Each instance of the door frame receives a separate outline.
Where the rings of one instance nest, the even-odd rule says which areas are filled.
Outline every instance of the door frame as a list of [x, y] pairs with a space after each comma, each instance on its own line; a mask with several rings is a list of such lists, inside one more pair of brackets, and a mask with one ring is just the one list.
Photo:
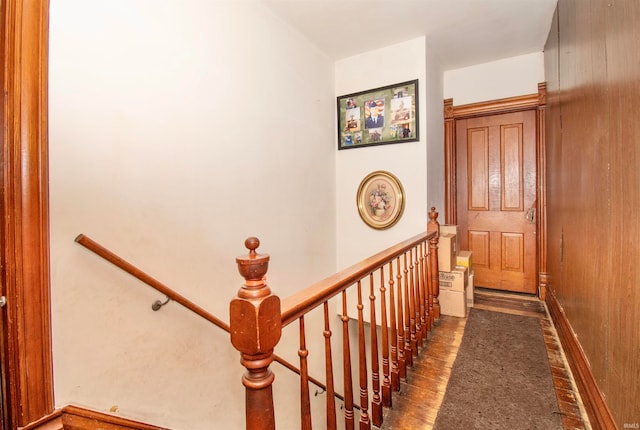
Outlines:
[[2, 143], [0, 192], [2, 221], [0, 225], [0, 264], [1, 294], [7, 298], [6, 305], [0, 309], [0, 326], [2, 330], [1, 355], [4, 423], [7, 430], [25, 426], [52, 412], [54, 408], [51, 336], [51, 312], [49, 258], [48, 135], [48, 70], [49, 0], [0, 0], [0, 79], [2, 91], [0, 139]]
[[545, 128], [546, 83], [538, 83], [538, 93], [456, 106], [454, 106], [452, 98], [444, 100], [444, 145], [445, 179], [445, 224], [457, 224], [457, 170], [456, 137], [455, 133], [457, 120], [489, 115], [531, 110], [536, 110], [536, 166], [537, 170], [536, 179], [536, 228], [537, 234], [536, 253], [538, 280], [538, 295], [541, 300], [545, 300], [549, 279], [547, 268], [547, 230], [546, 197], [546, 149], [544, 132]]

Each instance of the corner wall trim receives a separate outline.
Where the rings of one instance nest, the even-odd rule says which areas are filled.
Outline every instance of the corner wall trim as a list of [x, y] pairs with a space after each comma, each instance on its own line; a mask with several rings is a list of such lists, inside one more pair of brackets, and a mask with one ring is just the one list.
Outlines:
[[164, 428], [154, 426], [125, 418], [92, 410], [72, 405], [68, 405], [41, 419], [25, 427], [20, 427], [19, 430], [77, 430], [81, 429], [86, 430], [168, 430]]
[[598, 430], [618, 429], [604, 398], [597, 384], [585, 354], [562, 308], [555, 295], [553, 289], [549, 287], [545, 300], [572, 372], [579, 392], [593, 429]]

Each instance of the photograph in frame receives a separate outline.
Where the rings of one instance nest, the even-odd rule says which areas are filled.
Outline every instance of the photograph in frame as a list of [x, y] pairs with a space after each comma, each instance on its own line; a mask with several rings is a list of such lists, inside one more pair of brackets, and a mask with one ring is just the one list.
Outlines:
[[338, 129], [338, 150], [379, 145], [418, 141], [419, 137], [418, 108], [418, 80], [413, 80], [374, 89], [337, 97]]

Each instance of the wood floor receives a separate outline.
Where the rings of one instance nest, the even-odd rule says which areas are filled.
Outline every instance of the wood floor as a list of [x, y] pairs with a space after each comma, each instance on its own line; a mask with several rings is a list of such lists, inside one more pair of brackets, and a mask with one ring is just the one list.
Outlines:
[[[386, 410], [382, 430], [423, 430], [432, 429], [446, 390], [447, 382], [463, 336], [466, 319], [443, 315], [433, 331], [419, 359], [408, 372], [407, 380], [401, 382], [401, 392], [394, 395], [394, 406]], [[474, 297], [474, 307], [491, 311], [509, 313], [539, 318], [543, 332], [560, 411], [562, 414], [564, 430], [587, 430], [591, 429], [577, 394], [568, 366], [565, 361], [557, 335], [547, 313], [544, 303], [533, 297], [476, 289]]]

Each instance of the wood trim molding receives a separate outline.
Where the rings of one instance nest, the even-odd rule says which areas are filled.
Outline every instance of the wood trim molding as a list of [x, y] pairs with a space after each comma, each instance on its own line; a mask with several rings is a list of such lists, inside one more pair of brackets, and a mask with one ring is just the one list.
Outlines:
[[548, 289], [546, 296], [546, 302], [568, 362], [570, 366], [586, 411], [590, 420], [591, 425], [594, 430], [618, 429], [602, 393], [598, 387], [587, 358], [565, 314], [552, 289]]
[[49, 269], [48, 168], [47, 122], [48, 118], [48, 0], [0, 1], [0, 44], [2, 68], [1, 79], [3, 92], [1, 137], [2, 147], [0, 162], [2, 166], [2, 180], [0, 188], [2, 223], [0, 227], [1, 248], [0, 261], [1, 265], [2, 293], [7, 299], [7, 305], [0, 310], [1, 325], [3, 330], [2, 363], [4, 415], [6, 428], [15, 429], [53, 412], [52, 362], [51, 354]]
[[63, 430], [62, 417], [62, 410], [59, 409], [48, 415], [47, 415], [28, 425], [23, 427], [18, 427], [18, 430]]
[[538, 234], [539, 247], [538, 256], [538, 276], [539, 296], [541, 300], [545, 300], [547, 289], [549, 285], [549, 275], [547, 271], [547, 215], [546, 192], [546, 151], [545, 128], [546, 92], [546, 83], [538, 83], [538, 107], [536, 113], [536, 117], [537, 129], [536, 133], [537, 139], [537, 147], [536, 151], [537, 159], [537, 174], [536, 181], [537, 187], [536, 226]]
[[443, 105], [444, 118], [445, 204], [445, 224], [457, 224], [457, 186], [456, 167], [457, 163], [456, 144], [456, 121], [462, 119], [536, 109], [536, 147], [538, 172], [537, 193], [537, 217], [538, 237], [537, 252], [538, 274], [538, 285], [543, 287], [539, 289], [539, 296], [543, 299], [547, 288], [546, 265], [547, 255], [546, 234], [546, 184], [544, 180], [546, 173], [545, 157], [546, 153], [544, 130], [546, 99], [546, 83], [539, 83], [537, 93], [470, 104], [454, 106], [453, 99], [445, 99]]
[[117, 416], [95, 411], [77, 406], [69, 405], [38, 421], [28, 426], [19, 428], [19, 430], [167, 430], [164, 428], [155, 426]]
[[482, 102], [457, 106], [453, 106], [453, 117], [456, 119], [468, 118], [478, 116], [482, 116], [490, 114], [499, 114], [532, 109], [536, 109], [539, 105], [539, 93], [499, 99]]
[[446, 99], [444, 102], [444, 142], [445, 147], [444, 151], [445, 155], [445, 203], [444, 214], [445, 224], [457, 224], [456, 186], [457, 182], [456, 175], [456, 156], [455, 133], [455, 121], [453, 107], [453, 99]]

